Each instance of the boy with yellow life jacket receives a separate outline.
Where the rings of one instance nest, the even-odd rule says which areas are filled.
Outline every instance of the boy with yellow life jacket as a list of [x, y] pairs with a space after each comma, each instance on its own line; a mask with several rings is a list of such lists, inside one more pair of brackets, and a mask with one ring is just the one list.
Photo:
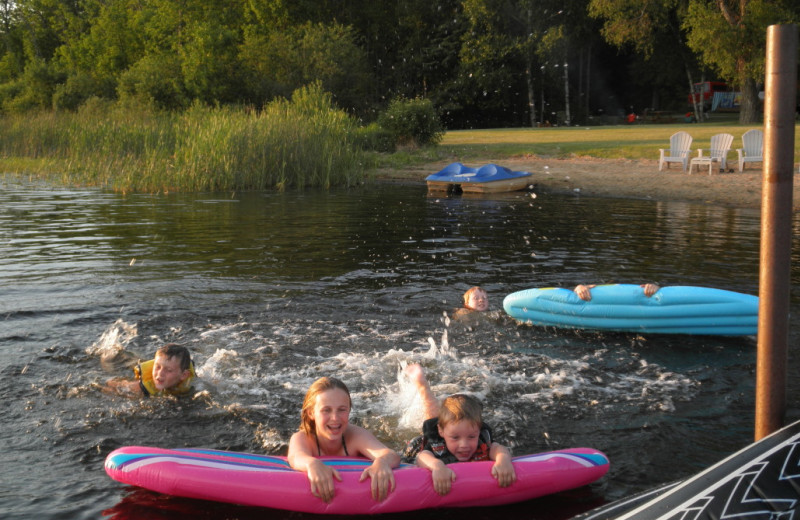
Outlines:
[[136, 394], [148, 397], [162, 395], [176, 395], [189, 392], [196, 375], [189, 351], [185, 347], [171, 342], [157, 350], [154, 359], [139, 363], [133, 368], [136, 381], [114, 380], [108, 382], [109, 388], [122, 394]]

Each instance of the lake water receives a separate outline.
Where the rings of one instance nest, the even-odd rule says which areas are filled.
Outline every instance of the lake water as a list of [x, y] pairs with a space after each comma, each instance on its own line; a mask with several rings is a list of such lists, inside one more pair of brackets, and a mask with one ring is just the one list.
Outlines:
[[[308, 384], [321, 375], [337, 375], [349, 385], [355, 402], [351, 420], [369, 428], [398, 451], [418, 430], [421, 413], [408, 384], [399, 377], [400, 366], [417, 360], [425, 366], [438, 396], [464, 390], [480, 397], [498, 438], [519, 454], [580, 446], [597, 448], [609, 455], [612, 470], [601, 480], [586, 488], [502, 508], [437, 511], [388, 516], [403, 518], [566, 518], [611, 500], [696, 473], [753, 441], [755, 337], [696, 337], [574, 332], [517, 325], [501, 315], [504, 295], [529, 287], [611, 282], [699, 285], [758, 294], [759, 223], [758, 211], [673, 202], [639, 201], [516, 193], [482, 197], [428, 196], [423, 185], [380, 184], [332, 192], [123, 195], [0, 178], [0, 435], [0, 517], [48, 519], [301, 518], [309, 516], [164, 496], [121, 485], [106, 477], [102, 464], [109, 451], [127, 444], [192, 447], [284, 454], [289, 437], [299, 424], [299, 407]], [[157, 347], [173, 340], [191, 349], [201, 380], [192, 397], [141, 401], [112, 396], [100, 391], [108, 378], [128, 375], [123, 355], [150, 358]], [[471, 324], [452, 322], [445, 316], [461, 305], [461, 294], [472, 285], [482, 285], [489, 293], [493, 315]], [[798, 327], [793, 317], [789, 361], [789, 419], [797, 419]], [[797, 317], [800, 303], [794, 290], [791, 313]], [[792, 284], [796, 289], [800, 275], [795, 267]]]

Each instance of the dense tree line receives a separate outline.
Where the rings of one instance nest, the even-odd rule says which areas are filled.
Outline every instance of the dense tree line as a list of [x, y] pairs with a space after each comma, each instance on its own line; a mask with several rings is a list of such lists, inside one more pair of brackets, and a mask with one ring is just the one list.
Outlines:
[[[448, 127], [527, 126], [543, 123], [581, 124], [598, 115], [651, 108], [686, 110], [689, 83], [703, 79], [725, 78], [744, 92], [748, 104], [754, 102], [763, 74], [765, 26], [798, 19], [797, 0], [491, 0], [224, 0], [0, 0], [0, 30], [4, 39], [0, 54], [0, 112], [15, 113], [38, 109], [75, 110], [92, 97], [168, 109], [185, 109], [194, 104], [259, 106], [318, 80], [339, 106], [367, 121], [374, 120], [393, 98], [429, 98]], [[754, 105], [746, 105], [742, 120], [755, 117]]]

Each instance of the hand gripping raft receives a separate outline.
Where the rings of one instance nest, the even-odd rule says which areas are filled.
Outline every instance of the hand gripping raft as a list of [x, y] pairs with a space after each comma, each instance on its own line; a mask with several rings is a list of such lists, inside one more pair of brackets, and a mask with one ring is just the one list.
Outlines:
[[342, 482], [336, 482], [336, 497], [328, 504], [311, 494], [307, 474], [290, 469], [285, 457], [200, 449], [163, 449], [148, 447], [132, 446], [118, 449], [109, 454], [105, 462], [105, 470], [112, 479], [165, 494], [252, 506], [257, 506], [311, 513], [351, 515], [399, 512], [438, 507], [469, 507], [498, 505], [522, 501], [588, 484], [602, 477], [609, 470], [609, 461], [603, 453], [593, 449], [579, 448], [515, 457], [513, 461], [518, 480], [510, 487], [500, 488], [490, 474], [492, 461], [449, 464], [457, 476], [449, 494], [440, 497], [433, 489], [430, 471], [406, 464], [394, 471], [396, 487], [383, 502], [376, 502], [371, 497], [369, 479], [359, 483], [359, 476], [372, 461], [358, 458], [323, 458], [326, 464], [336, 466], [342, 477]]

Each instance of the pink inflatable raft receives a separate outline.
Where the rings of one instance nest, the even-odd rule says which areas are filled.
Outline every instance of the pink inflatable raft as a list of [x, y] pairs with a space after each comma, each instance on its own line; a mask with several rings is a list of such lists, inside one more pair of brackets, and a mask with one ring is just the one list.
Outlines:
[[395, 470], [396, 489], [382, 503], [371, 499], [369, 480], [359, 483], [359, 477], [370, 461], [356, 458], [325, 458], [325, 463], [335, 466], [342, 476], [342, 482], [336, 482], [336, 497], [328, 504], [311, 494], [306, 474], [291, 469], [284, 457], [199, 449], [167, 449], [133, 446], [118, 449], [109, 454], [105, 462], [105, 470], [113, 480], [166, 494], [192, 498], [321, 514], [369, 514], [399, 512], [428, 508], [490, 506], [522, 501], [586, 485], [602, 477], [609, 470], [609, 461], [603, 453], [593, 449], [579, 448], [521, 456], [513, 459], [517, 480], [511, 487], [500, 488], [490, 474], [492, 462], [455, 463], [449, 466], [458, 475], [449, 494], [440, 497], [432, 488], [430, 471], [405, 464]]

